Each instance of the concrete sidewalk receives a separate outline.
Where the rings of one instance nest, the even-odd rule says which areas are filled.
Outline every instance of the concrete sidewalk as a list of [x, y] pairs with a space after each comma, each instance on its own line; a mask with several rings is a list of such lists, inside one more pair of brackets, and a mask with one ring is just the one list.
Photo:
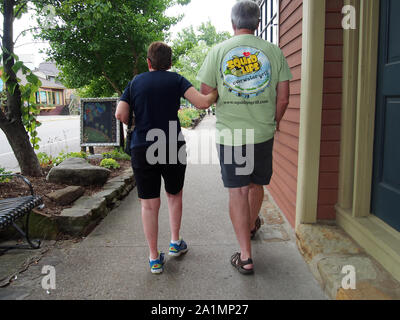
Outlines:
[[[230, 256], [239, 249], [228, 214], [228, 193], [222, 186], [219, 165], [197, 165], [189, 164], [184, 192], [184, 211], [182, 233], [191, 250], [181, 258], [167, 258], [164, 274], [152, 275], [149, 270], [148, 261], [148, 250], [141, 223], [140, 206], [135, 189], [124, 201], [120, 207], [110, 213], [90, 235], [81, 242], [60, 244], [47, 252], [38, 263], [33, 265], [6, 288], [0, 289], [2, 298], [47, 299], [240, 299], [246, 300], [275, 299], [327, 299], [296, 247], [295, 236], [292, 230], [278, 213], [279, 226], [265, 223], [253, 244], [253, 255], [255, 266], [255, 276], [242, 276], [229, 263]], [[166, 199], [163, 194], [159, 221], [160, 221], [159, 244], [160, 250], [167, 252], [170, 239]], [[55, 266], [57, 288], [49, 295], [41, 286], [42, 277], [41, 270], [44, 265]], [[213, 117], [206, 117], [196, 130], [191, 133], [212, 129], [215, 121]]]

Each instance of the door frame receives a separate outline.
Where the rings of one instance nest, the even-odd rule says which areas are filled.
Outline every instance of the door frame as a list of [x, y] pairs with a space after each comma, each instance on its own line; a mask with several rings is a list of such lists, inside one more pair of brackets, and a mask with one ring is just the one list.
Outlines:
[[371, 214], [371, 199], [373, 164], [377, 78], [379, 33], [379, 24], [380, 0], [345, 0], [345, 4], [352, 5], [356, 8], [358, 25], [356, 30], [344, 30], [343, 67], [342, 131], [339, 182], [339, 195], [336, 207], [337, 217], [337, 224], [341, 227], [360, 244], [363, 248], [386, 268], [400, 282], [400, 233], [375, 216]]

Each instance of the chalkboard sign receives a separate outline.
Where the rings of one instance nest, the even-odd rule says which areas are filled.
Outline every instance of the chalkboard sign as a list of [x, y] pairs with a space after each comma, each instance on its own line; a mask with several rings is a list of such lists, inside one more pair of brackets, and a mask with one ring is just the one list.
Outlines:
[[120, 146], [120, 122], [115, 118], [115, 114], [118, 100], [118, 98], [94, 98], [89, 99], [81, 99], [81, 147], [106, 146]]

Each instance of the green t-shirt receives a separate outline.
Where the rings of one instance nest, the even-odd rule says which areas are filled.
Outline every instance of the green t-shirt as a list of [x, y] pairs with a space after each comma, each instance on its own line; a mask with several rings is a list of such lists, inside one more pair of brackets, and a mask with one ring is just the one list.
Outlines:
[[276, 89], [278, 82], [288, 81], [293, 78], [286, 60], [281, 50], [276, 46], [256, 36], [247, 34], [236, 36], [213, 47], [204, 62], [196, 79], [211, 87], [218, 89], [219, 97], [216, 110], [217, 122], [216, 126], [217, 132], [217, 143], [236, 146], [252, 143], [251, 138], [246, 137], [246, 129], [254, 130], [254, 143], [258, 144], [269, 140], [273, 138], [276, 126], [275, 116], [276, 112]]

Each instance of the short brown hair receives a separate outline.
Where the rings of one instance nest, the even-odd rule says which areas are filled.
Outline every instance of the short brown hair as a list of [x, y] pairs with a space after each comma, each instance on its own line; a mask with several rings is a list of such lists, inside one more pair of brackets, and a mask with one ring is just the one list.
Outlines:
[[167, 70], [171, 67], [172, 63], [172, 49], [167, 44], [157, 41], [159, 42], [154, 42], [149, 46], [148, 53], [148, 58], [150, 61], [153, 69], [156, 70]]

